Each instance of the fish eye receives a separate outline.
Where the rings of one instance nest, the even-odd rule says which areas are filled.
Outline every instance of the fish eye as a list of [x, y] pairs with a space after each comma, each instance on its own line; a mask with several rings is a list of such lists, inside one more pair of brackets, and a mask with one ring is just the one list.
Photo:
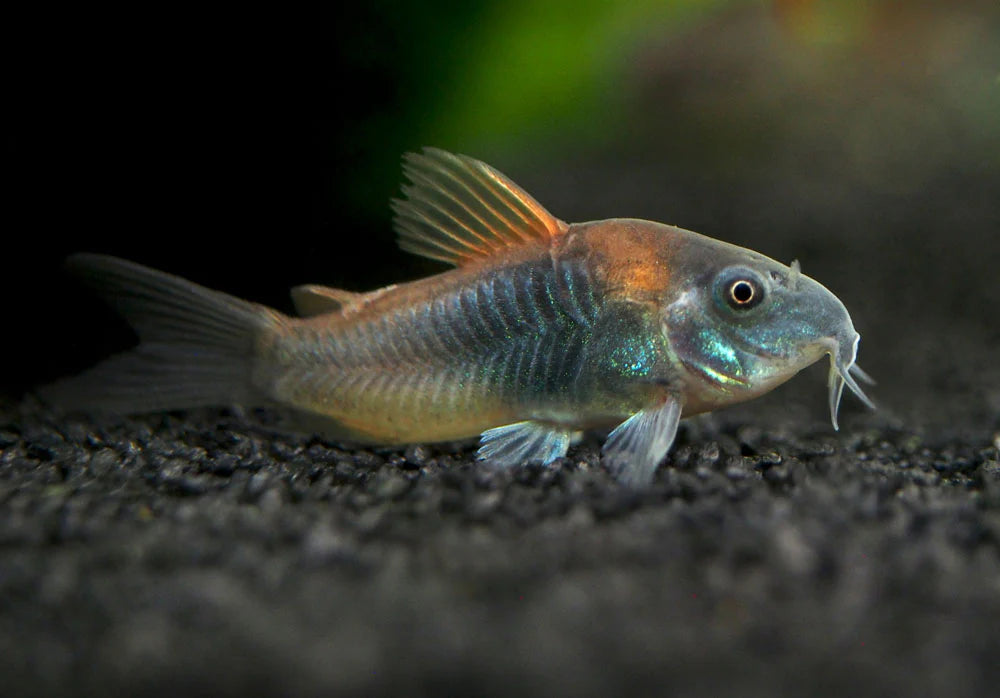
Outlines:
[[728, 296], [731, 303], [734, 307], [747, 307], [751, 305], [759, 294], [755, 286], [751, 281], [744, 279], [739, 279], [731, 284], [729, 288]]
[[747, 269], [739, 268], [730, 270], [721, 275], [719, 289], [723, 299], [728, 306], [735, 310], [744, 311], [758, 306], [765, 298], [765, 285], [762, 279], [755, 273]]

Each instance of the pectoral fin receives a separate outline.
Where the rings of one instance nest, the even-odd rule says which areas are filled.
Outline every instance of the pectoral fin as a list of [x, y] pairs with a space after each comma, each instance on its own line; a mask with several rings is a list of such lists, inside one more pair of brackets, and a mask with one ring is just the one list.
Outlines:
[[574, 432], [564, 428], [533, 421], [524, 421], [487, 430], [482, 433], [477, 458], [500, 467], [508, 467], [532, 463], [548, 464], [566, 453]]
[[616, 478], [624, 484], [634, 487], [645, 487], [651, 482], [656, 468], [668, 452], [675, 438], [682, 410], [681, 400], [671, 395], [660, 405], [639, 411], [622, 423], [611, 432], [603, 448], [603, 460], [606, 466]]

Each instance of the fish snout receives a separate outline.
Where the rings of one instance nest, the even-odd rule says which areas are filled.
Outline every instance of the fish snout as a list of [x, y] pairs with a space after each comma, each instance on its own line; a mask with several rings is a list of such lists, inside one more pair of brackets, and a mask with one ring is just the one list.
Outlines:
[[839, 428], [837, 414], [845, 385], [867, 406], [874, 409], [875, 405], [865, 394], [858, 384], [857, 379], [872, 385], [873, 381], [856, 363], [860, 335], [855, 329], [847, 309], [836, 295], [811, 278], [803, 276], [799, 287], [800, 307], [810, 319], [806, 324], [810, 326], [815, 338], [809, 344], [817, 357], [825, 353], [830, 356], [830, 370], [828, 376], [828, 399], [832, 424], [835, 430]]

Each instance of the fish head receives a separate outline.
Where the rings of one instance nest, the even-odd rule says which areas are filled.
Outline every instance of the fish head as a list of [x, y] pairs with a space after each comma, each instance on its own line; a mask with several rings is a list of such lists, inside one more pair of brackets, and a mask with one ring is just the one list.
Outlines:
[[828, 384], [831, 417], [835, 430], [841, 394], [845, 384], [868, 406], [874, 407], [854, 378], [871, 381], [855, 364], [860, 337], [841, 299], [815, 280], [802, 274], [797, 261], [787, 266], [752, 251], [706, 239], [688, 259], [677, 260], [684, 279], [663, 304], [663, 326], [675, 361], [683, 368], [690, 414], [745, 400], [767, 392], [826, 355], [831, 363]]

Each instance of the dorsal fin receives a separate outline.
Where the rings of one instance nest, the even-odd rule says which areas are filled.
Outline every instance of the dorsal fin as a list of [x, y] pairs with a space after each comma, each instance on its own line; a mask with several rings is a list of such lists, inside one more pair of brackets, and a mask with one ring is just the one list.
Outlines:
[[409, 153], [404, 156], [404, 174], [411, 181], [401, 188], [406, 199], [393, 199], [394, 221], [400, 247], [407, 251], [458, 266], [493, 255], [507, 248], [534, 243], [546, 243], [567, 231], [567, 224], [554, 217], [533, 198], [506, 176], [484, 163], [467, 156], [454, 154], [435, 148], [425, 148], [422, 153]]
[[316, 285], [301, 285], [291, 289], [291, 297], [296, 310], [301, 317], [308, 317], [340, 311], [348, 306], [358, 303], [364, 294]]

